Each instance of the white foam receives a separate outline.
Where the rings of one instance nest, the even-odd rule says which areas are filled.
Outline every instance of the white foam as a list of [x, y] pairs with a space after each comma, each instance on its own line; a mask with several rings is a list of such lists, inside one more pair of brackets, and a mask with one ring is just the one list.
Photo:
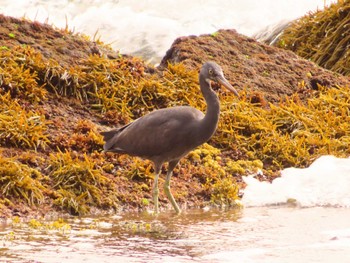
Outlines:
[[266, 182], [261, 182], [251, 176], [243, 178], [247, 184], [242, 201], [245, 206], [260, 206], [286, 203], [292, 200], [301, 206], [305, 207], [320, 206], [345, 207], [350, 207], [350, 158], [338, 158], [328, 155], [319, 158], [307, 168], [302, 169], [294, 168], [288, 168], [282, 171], [281, 177], [274, 180], [270, 183]]
[[158, 59], [164, 56], [166, 51], [177, 37], [195, 34], [211, 33], [221, 29], [234, 29], [243, 34], [250, 36], [272, 24], [276, 24], [282, 20], [292, 20], [305, 14], [311, 10], [322, 9], [325, 3], [329, 4], [336, 0], [315, 0], [311, 1], [299, 0], [290, 1], [286, 0], [277, 1], [273, 0], [255, 0], [237, 1], [225, 0], [209, 1], [195, 0], [191, 1], [185, 0], [170, 1], [158, 0], [147, 1], [131, 0], [117, 0], [101, 1], [97, 0], [83, 1], [53, 1], [35, 0], [31, 1], [11, 0], [0, 0], [0, 13], [17, 17], [25, 16], [30, 19], [45, 23], [48, 19], [48, 23], [64, 29], [67, 23], [70, 29], [92, 36], [98, 31], [100, 38], [122, 52], [130, 54], [143, 52]]

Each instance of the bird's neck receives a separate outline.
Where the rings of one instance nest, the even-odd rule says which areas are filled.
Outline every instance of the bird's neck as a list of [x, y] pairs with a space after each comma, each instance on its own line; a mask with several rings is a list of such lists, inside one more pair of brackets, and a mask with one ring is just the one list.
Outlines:
[[204, 119], [202, 120], [203, 130], [205, 130], [207, 134], [205, 135], [209, 138], [208, 139], [212, 136], [215, 131], [216, 130], [219, 118], [220, 110], [220, 106], [218, 97], [214, 91], [212, 89], [210, 85], [210, 82], [205, 79], [205, 78], [201, 76], [199, 82], [200, 80], [200, 86], [207, 105], [207, 109], [206, 112]]

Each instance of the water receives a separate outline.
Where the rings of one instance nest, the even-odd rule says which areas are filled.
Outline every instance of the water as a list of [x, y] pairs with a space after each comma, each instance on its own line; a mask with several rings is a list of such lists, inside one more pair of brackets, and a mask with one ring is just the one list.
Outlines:
[[[188, 210], [177, 216], [171, 211], [162, 211], [157, 217], [148, 212], [140, 213], [131, 213], [99, 218], [69, 218], [65, 220], [71, 228], [63, 227], [58, 229], [42, 226], [35, 228], [24, 222], [13, 224], [5, 222], [0, 226], [0, 261], [13, 262], [164, 262], [202, 262], [206, 263], [237, 262], [341, 262], [350, 262], [350, 158], [337, 158], [333, 156], [322, 156], [308, 168], [302, 169], [290, 168], [282, 171], [282, 176], [271, 183], [260, 182], [252, 178], [245, 178], [248, 185], [243, 198], [244, 208], [227, 210], [207, 209]], [[51, 225], [50, 221], [45, 224]]]
[[67, 27], [76, 32], [81, 32], [96, 38], [100, 38], [107, 43], [111, 43], [113, 47], [123, 53], [142, 56], [155, 64], [165, 55], [166, 50], [170, 48], [172, 42], [178, 37], [183, 36], [213, 33], [219, 29], [235, 29], [240, 33], [251, 36], [269, 26], [285, 21], [289, 21], [304, 15], [308, 12], [323, 8], [325, 4], [328, 5], [336, 0], [314, 0], [310, 1], [300, 0], [282, 0], [278, 1], [272, 0], [223, 0], [211, 1], [195, 0], [191, 1], [185, 0], [170, 1], [158, 0], [147, 1], [133, 0], [109, 0], [105, 1], [95, 0], [84, 1], [72, 0], [55, 1], [39, 0], [26, 1], [16, 0], [0, 0], [0, 13], [17, 17], [26, 17], [32, 20], [49, 23], [61, 28]]
[[[172, 212], [163, 212], [157, 217], [147, 214], [127, 214], [120, 216], [95, 219], [89, 218], [67, 220], [72, 228], [68, 232], [43, 231], [5, 225], [0, 228], [0, 235], [2, 239], [0, 250], [0, 262], [7, 262], [160, 262], [199, 262], [203, 263], [232, 262], [350, 262], [350, 209], [340, 208], [300, 208], [282, 206], [272, 207], [247, 208], [243, 210], [230, 210], [226, 211], [214, 210], [190, 210], [176, 217]], [[10, 231], [14, 231], [15, 238], [11, 239], [5, 237]]]

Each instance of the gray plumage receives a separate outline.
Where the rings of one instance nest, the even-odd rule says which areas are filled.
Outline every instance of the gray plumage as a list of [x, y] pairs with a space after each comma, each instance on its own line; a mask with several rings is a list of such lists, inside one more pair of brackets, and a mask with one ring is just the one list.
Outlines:
[[168, 171], [164, 188], [167, 195], [177, 213], [181, 212], [170, 191], [170, 179], [174, 168], [182, 157], [183, 157], [196, 147], [208, 141], [214, 133], [217, 127], [220, 110], [219, 100], [216, 94], [211, 88], [210, 81], [218, 82], [222, 84], [229, 90], [238, 96], [237, 92], [227, 81], [224, 77], [220, 66], [213, 62], [207, 62], [202, 66], [199, 77], [200, 87], [207, 104], [207, 109], [205, 115], [200, 111], [192, 107], [186, 106], [182, 106], [162, 109], [154, 111], [120, 128], [101, 133], [104, 137], [105, 142], [104, 149], [106, 151], [127, 154], [133, 156], [138, 156], [150, 160], [154, 163], [155, 173], [155, 179], [153, 189], [153, 195], [155, 207], [155, 212], [158, 213], [158, 179], [163, 163], [169, 162]]

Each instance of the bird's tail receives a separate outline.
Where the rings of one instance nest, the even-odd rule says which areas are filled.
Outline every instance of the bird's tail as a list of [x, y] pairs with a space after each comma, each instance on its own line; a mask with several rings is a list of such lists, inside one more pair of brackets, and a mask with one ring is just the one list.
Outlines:
[[103, 145], [104, 151], [105, 152], [107, 152], [111, 147], [113, 145], [112, 140], [114, 136], [119, 132], [117, 131], [115, 129], [113, 130], [103, 132], [99, 133], [102, 135], [105, 142], [104, 147]]
[[102, 135], [105, 142], [108, 142], [112, 137], [113, 139], [113, 137], [116, 133], [116, 131], [115, 130], [111, 130], [109, 131], [101, 132], [100, 134]]
[[[119, 128], [113, 129], [109, 131], [100, 132], [101, 136], [102, 135], [105, 142], [104, 149], [104, 151], [109, 151], [114, 145], [115, 141], [116, 140], [112, 138], [118, 137], [119, 134], [126, 128], [133, 123], [129, 123], [129, 124], [123, 126]], [[116, 152], [121, 152], [122, 150], [119, 151], [118, 148], [114, 148], [113, 151]]]

